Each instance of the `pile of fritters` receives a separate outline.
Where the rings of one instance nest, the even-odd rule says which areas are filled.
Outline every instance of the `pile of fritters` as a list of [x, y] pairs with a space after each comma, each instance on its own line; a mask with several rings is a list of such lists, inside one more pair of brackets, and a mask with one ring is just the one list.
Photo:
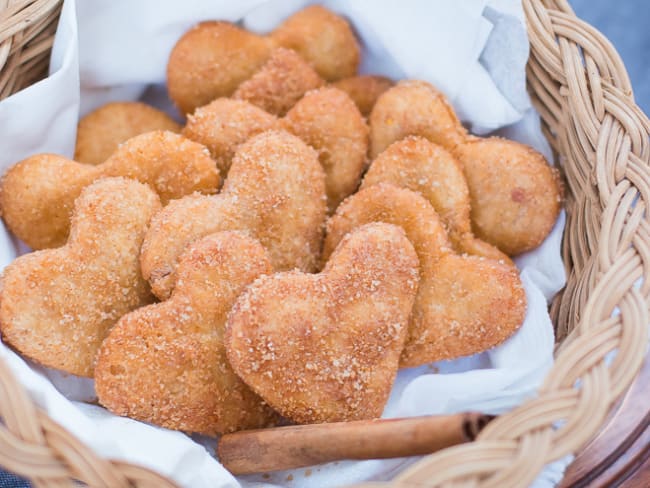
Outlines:
[[358, 75], [360, 48], [347, 21], [322, 7], [311, 6], [295, 14], [265, 37], [224, 22], [203, 22], [186, 33], [172, 49], [167, 69], [169, 95], [185, 118], [183, 127], [157, 109], [135, 102], [111, 103], [80, 120], [74, 161], [52, 154], [37, 154], [15, 164], [1, 179], [0, 206], [7, 227], [36, 251], [18, 258], [4, 270], [0, 300], [0, 327], [4, 341], [33, 361], [80, 376], [94, 377], [99, 402], [115, 413], [178, 430], [212, 435], [275, 424], [282, 419], [302, 424], [380, 417], [398, 369], [475, 354], [502, 343], [522, 325], [527, 299], [511, 257], [536, 248], [550, 232], [561, 208], [561, 188], [556, 171], [533, 149], [517, 142], [469, 135], [442, 94], [425, 81], [392, 81], [380, 76]]

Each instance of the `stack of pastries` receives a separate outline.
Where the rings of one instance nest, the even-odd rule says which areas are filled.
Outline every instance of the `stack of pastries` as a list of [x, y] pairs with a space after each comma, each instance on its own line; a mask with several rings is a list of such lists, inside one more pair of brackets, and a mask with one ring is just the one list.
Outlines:
[[511, 257], [536, 248], [551, 231], [563, 201], [557, 172], [531, 147], [495, 137], [480, 138], [467, 133], [443, 95], [427, 82], [358, 75], [360, 48], [347, 21], [324, 8], [313, 5], [293, 15], [265, 37], [224, 22], [203, 22], [184, 34], [172, 50], [167, 67], [169, 96], [186, 120], [181, 126], [164, 113], [138, 102], [110, 103], [80, 120], [74, 161], [54, 154], [37, 154], [17, 163], [1, 178], [0, 208], [7, 227], [35, 251], [17, 258], [3, 272], [0, 302], [0, 327], [4, 341], [31, 360], [72, 374], [94, 378], [99, 402], [115, 413], [181, 431], [213, 435], [285, 422], [315, 423], [380, 417], [398, 370], [479, 353], [502, 343], [522, 325], [526, 311], [526, 296]]

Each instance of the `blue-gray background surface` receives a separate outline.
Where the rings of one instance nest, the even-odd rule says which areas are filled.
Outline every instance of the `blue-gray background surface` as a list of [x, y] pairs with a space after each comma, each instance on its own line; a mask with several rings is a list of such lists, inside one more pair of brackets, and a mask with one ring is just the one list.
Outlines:
[[613, 44], [620, 54], [629, 73], [637, 103], [646, 114], [650, 114], [650, 0], [568, 0], [579, 17], [599, 29]]
[[[569, 0], [579, 17], [598, 28], [614, 45], [621, 55], [629, 73], [637, 102], [647, 115], [650, 111], [650, 0]], [[7, 473], [0, 471], [0, 487], [7, 488], [22, 488], [28, 486], [25, 482]]]

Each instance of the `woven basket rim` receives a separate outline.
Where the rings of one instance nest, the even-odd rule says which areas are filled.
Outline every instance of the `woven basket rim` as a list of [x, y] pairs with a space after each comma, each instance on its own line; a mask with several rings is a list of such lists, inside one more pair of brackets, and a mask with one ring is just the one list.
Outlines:
[[[523, 0], [532, 52], [526, 72], [531, 97], [542, 118], [544, 134], [559, 157], [567, 184], [567, 225], [563, 246], [563, 259], [569, 271], [567, 287], [555, 298], [551, 311], [559, 335], [565, 339], [557, 351], [556, 362], [536, 397], [492, 422], [475, 441], [427, 456], [398, 475], [389, 485], [397, 487], [436, 486], [527, 487], [546, 463], [577, 451], [597, 432], [614, 402], [627, 389], [644, 361], [648, 339], [650, 283], [636, 283], [650, 272], [650, 227], [644, 213], [650, 201], [650, 121], [634, 103], [630, 82], [623, 63], [610, 42], [594, 28], [576, 17], [566, 0]], [[0, 465], [32, 480], [36, 486], [66, 486], [75, 479], [93, 486], [174, 487], [172, 482], [146, 468], [100, 457], [38, 409], [5, 363], [0, 360], [0, 412], [4, 425], [0, 425]], [[0, 99], [31, 83], [46, 72], [48, 57], [62, 0], [0, 0], [5, 9], [0, 11]], [[617, 355], [609, 365], [604, 358], [617, 349]], [[620, 315], [611, 316], [615, 306]]]

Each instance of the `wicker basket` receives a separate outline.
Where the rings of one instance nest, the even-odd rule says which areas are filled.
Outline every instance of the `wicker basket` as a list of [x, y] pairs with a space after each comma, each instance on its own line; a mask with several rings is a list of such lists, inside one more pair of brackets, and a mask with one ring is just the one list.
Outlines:
[[[491, 423], [476, 441], [430, 455], [400, 474], [391, 484], [396, 487], [455, 486], [507, 487], [529, 485], [545, 464], [580, 449], [598, 430], [615, 400], [628, 388], [644, 359], [648, 338], [650, 279], [639, 285], [639, 279], [650, 274], [650, 231], [646, 203], [650, 203], [650, 122], [635, 104], [626, 70], [612, 46], [599, 32], [576, 17], [565, 0], [523, 0], [532, 50], [527, 70], [529, 91], [544, 121], [544, 132], [559, 158], [567, 183], [567, 224], [562, 253], [569, 277], [566, 289], [553, 301], [552, 314], [559, 338], [555, 364], [536, 398]], [[100, 458], [36, 408], [6, 366], [0, 364], [0, 465], [32, 480], [36, 486], [68, 486], [76, 479], [93, 486], [175, 486], [158, 475], [140, 467]], [[0, 100], [46, 73], [47, 58], [60, 8], [59, 0], [0, 0]], [[615, 349], [619, 350], [609, 366], [604, 358]]]

